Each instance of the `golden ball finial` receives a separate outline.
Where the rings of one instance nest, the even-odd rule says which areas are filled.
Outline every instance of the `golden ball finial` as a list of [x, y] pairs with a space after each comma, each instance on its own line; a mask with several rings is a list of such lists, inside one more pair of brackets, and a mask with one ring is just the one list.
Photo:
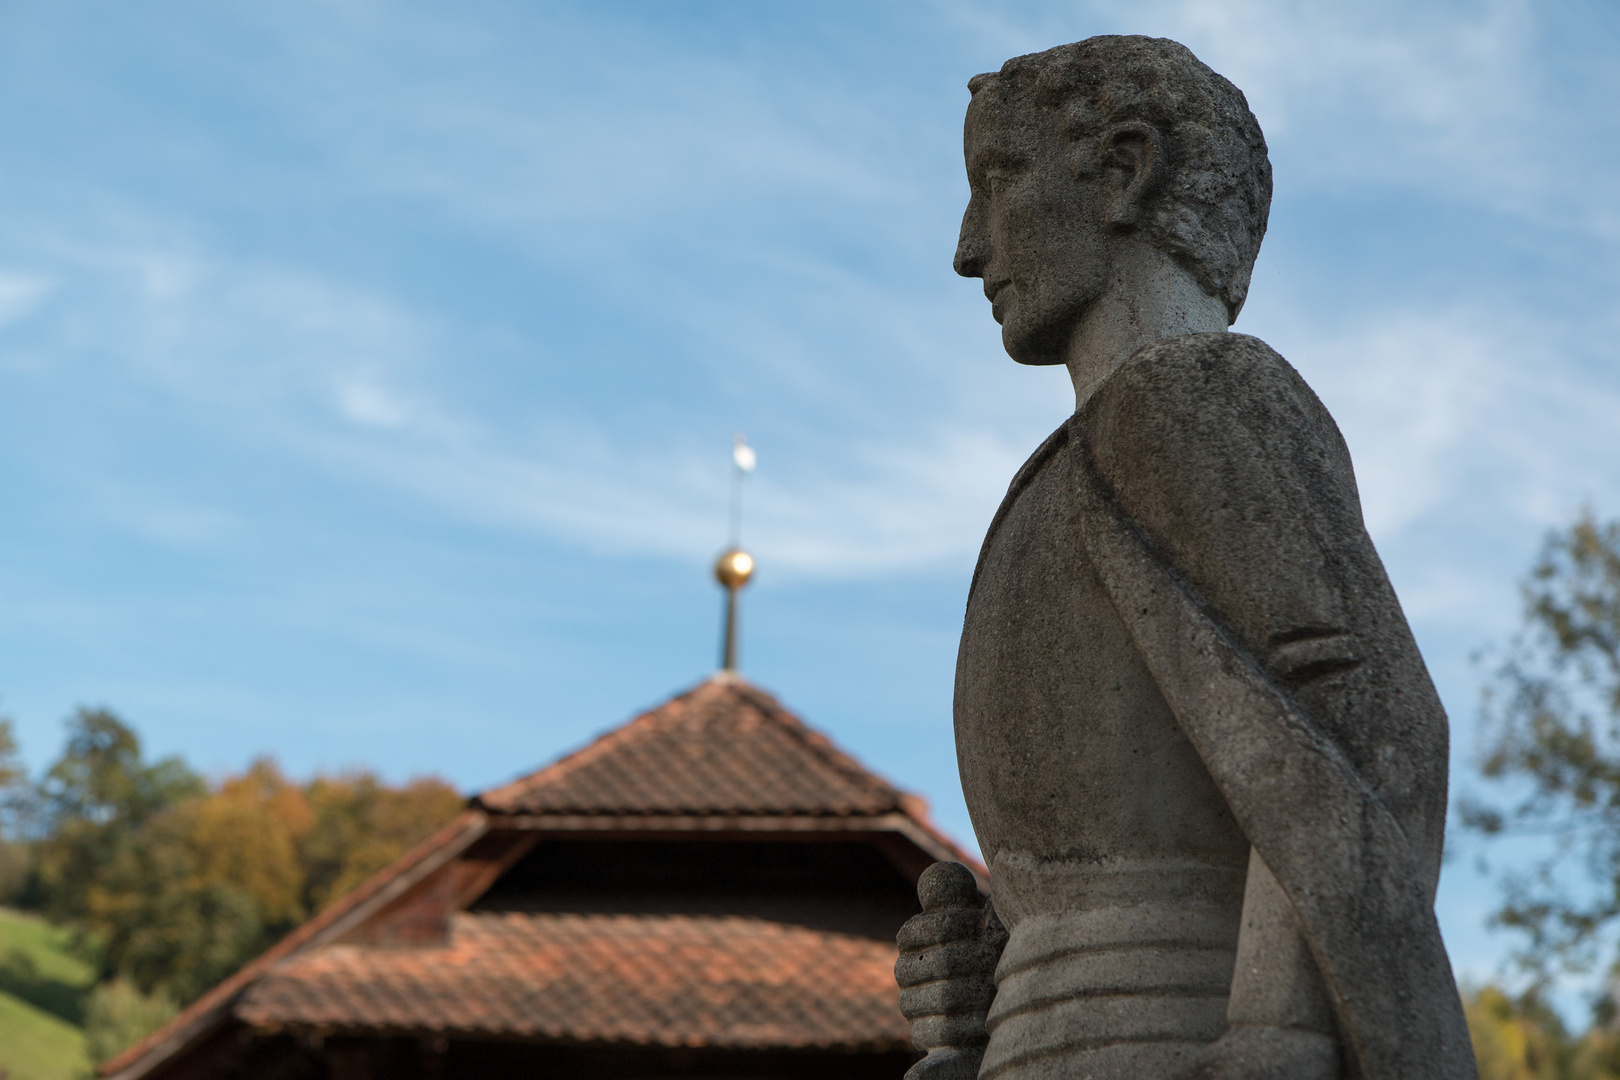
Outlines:
[[737, 589], [746, 585], [751, 578], [755, 567], [753, 558], [746, 552], [738, 548], [732, 548], [721, 555], [715, 565], [714, 572], [717, 580], [728, 589]]

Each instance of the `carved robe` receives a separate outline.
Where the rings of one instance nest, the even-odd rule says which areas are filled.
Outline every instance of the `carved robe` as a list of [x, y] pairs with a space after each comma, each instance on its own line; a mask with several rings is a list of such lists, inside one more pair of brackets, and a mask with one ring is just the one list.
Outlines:
[[1473, 1077], [1472, 1050], [1432, 909], [1444, 835], [1447, 720], [1363, 522], [1348, 451], [1330, 416], [1296, 371], [1259, 340], [1236, 334], [1198, 334], [1157, 342], [1132, 355], [1036, 453], [1016, 476], [985, 540], [969, 598], [957, 670], [955, 721], [964, 792], [992, 878], [992, 901], [1010, 936], [999, 967], [982, 1078], [1170, 1076], [1233, 1024], [1295, 1025], [1337, 1032], [1351, 1067], [1367, 1080]]

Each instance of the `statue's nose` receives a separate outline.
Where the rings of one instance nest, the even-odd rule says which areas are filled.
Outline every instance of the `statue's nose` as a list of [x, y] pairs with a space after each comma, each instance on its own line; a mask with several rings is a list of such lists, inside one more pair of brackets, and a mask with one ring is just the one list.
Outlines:
[[963, 277], [982, 277], [989, 249], [985, 225], [985, 208], [981, 199], [976, 194], [969, 202], [964, 213], [959, 234], [959, 241], [953, 261], [954, 270]]
[[964, 234], [959, 242], [953, 261], [955, 272], [964, 277], [982, 277], [985, 259], [983, 250], [984, 245], [975, 239]]

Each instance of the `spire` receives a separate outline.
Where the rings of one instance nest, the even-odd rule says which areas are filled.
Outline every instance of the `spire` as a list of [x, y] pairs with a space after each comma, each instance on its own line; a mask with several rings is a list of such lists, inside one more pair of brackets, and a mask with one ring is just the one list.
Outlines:
[[740, 545], [742, 480], [756, 467], [756, 453], [747, 444], [741, 432], [734, 437], [730, 490], [730, 544], [715, 563], [714, 574], [727, 593], [721, 663], [722, 672], [736, 671], [738, 593], [751, 579], [754, 569], [754, 560]]

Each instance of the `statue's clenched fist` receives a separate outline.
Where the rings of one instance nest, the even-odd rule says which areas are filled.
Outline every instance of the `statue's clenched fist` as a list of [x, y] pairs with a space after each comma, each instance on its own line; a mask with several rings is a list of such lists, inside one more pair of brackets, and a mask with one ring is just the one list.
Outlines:
[[924, 912], [908, 920], [897, 935], [900, 954], [895, 970], [902, 1012], [911, 1023], [912, 1041], [928, 1054], [907, 1073], [906, 1080], [976, 1080], [987, 1039], [985, 1020], [995, 989], [993, 975], [1007, 936], [988, 899], [981, 897], [974, 877], [962, 864], [939, 862], [926, 869], [918, 880], [918, 895]]

